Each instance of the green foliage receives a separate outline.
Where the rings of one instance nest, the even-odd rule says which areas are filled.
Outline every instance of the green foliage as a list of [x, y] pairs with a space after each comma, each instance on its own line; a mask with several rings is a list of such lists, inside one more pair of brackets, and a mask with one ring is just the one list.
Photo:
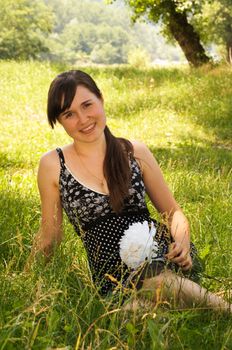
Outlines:
[[144, 23], [131, 24], [129, 10], [124, 6], [115, 4], [107, 7], [104, 1], [91, 0], [37, 0], [33, 2], [26, 0], [20, 0], [16, 2], [12, 0], [6, 1], [0, 0], [0, 20], [2, 25], [0, 32], [0, 58], [13, 58], [18, 59], [37, 58], [47, 60], [59, 61], [71, 63], [86, 63], [90, 62], [107, 64], [116, 63], [126, 63], [129, 50], [138, 47], [147, 50], [152, 59], [161, 58], [174, 60], [182, 58], [180, 50], [173, 46], [167, 45], [159, 33], [157, 28]]
[[81, 53], [86, 55], [85, 57], [90, 61], [97, 63], [103, 63], [107, 64], [116, 63], [122, 63], [126, 62], [129, 43], [131, 38], [128, 33], [129, 19], [123, 9], [119, 9], [118, 13], [104, 4], [96, 1], [81, 1], [81, 0], [66, 2], [61, 2], [57, 0], [48, 0], [47, 3], [52, 6], [56, 17], [56, 24], [54, 31], [49, 40], [49, 46], [52, 47], [52, 53], [48, 56], [52, 59], [57, 59], [74, 63], [79, 60]]
[[[96, 350], [125, 349], [143, 350], [152, 349], [184, 349], [215, 350], [232, 348], [231, 326], [231, 316], [199, 310], [178, 311], [160, 306], [154, 309], [141, 308], [138, 312], [127, 312], [122, 310], [120, 301], [116, 301], [110, 296], [104, 299], [100, 297], [90, 278], [86, 257], [82, 244], [65, 217], [64, 230], [64, 240], [50, 263], [45, 266], [41, 262], [33, 266], [31, 272], [25, 273], [23, 269], [31, 248], [33, 236], [38, 229], [40, 217], [39, 195], [36, 184], [36, 176], [39, 159], [44, 152], [71, 141], [59, 126], [54, 130], [50, 129], [46, 120], [46, 97], [49, 84], [58, 73], [72, 67], [31, 62], [1, 62], [0, 66], [1, 83], [0, 88], [0, 127], [2, 131], [0, 135], [0, 230], [1, 234], [0, 251], [0, 346], [1, 350], [28, 349], [38, 350], [51, 349], [92, 349]], [[217, 280], [204, 278], [203, 285], [214, 291], [220, 291], [230, 298], [232, 268], [230, 247], [231, 235], [231, 173], [232, 155], [231, 117], [232, 71], [228, 66], [211, 69], [136, 69], [132, 67], [104, 68], [86, 67], [86, 71], [95, 78], [104, 94], [106, 112], [109, 126], [115, 135], [145, 141], [156, 157], [171, 189], [190, 221], [193, 240], [206, 264], [206, 272]], [[157, 218], [157, 214], [148, 201], [149, 208], [153, 216]]]
[[60, 60], [73, 64], [81, 61], [107, 64], [116, 63], [126, 63], [129, 51], [140, 47], [148, 52], [152, 59], [159, 58], [163, 58], [173, 60], [180, 60], [183, 56], [180, 50], [173, 46], [167, 45], [156, 27], [143, 23], [137, 23], [132, 25], [130, 18], [130, 10], [122, 4], [118, 5], [107, 6], [103, 1], [75, 0], [70, 1], [48, 0], [46, 1], [53, 9], [56, 19], [56, 23], [53, 32], [50, 36], [47, 44], [51, 50], [47, 57], [52, 60]]
[[[174, 7], [177, 12], [186, 14], [189, 22], [200, 35], [202, 41], [209, 46], [212, 42], [222, 46], [227, 55], [227, 60], [232, 53], [232, 0], [149, 0], [145, 1], [137, 0], [125, 0], [127, 7], [123, 5], [123, 2], [98, 0], [68, 0], [36, 0], [32, 2], [28, 0], [6, 1], [0, 0], [0, 20], [1, 24], [0, 37], [0, 58], [28, 59], [32, 58], [47, 59], [66, 62], [73, 64], [78, 62], [87, 63], [91, 62], [107, 64], [127, 62], [128, 52], [141, 46], [142, 51], [146, 50], [151, 59], [183, 60], [184, 55], [176, 47], [166, 45], [157, 28], [162, 28], [162, 33], [172, 45], [176, 42], [169, 28], [170, 12]], [[134, 21], [140, 18], [146, 21], [137, 23], [132, 26], [130, 22], [131, 10], [133, 11], [133, 17]], [[115, 4], [106, 7], [106, 2]]]
[[192, 66], [197, 67], [209, 62], [210, 58], [206, 55], [205, 50], [200, 42], [200, 38], [190, 21], [200, 10], [202, 5], [206, 1], [192, 0], [149, 0], [145, 1], [139, 0], [125, 0], [126, 3], [132, 8], [134, 13], [133, 20], [136, 21], [140, 16], [153, 23], [162, 23], [163, 27], [163, 34], [171, 41], [175, 40], [179, 45], [188, 61]]
[[128, 56], [128, 63], [133, 66], [137, 68], [146, 68], [149, 66], [150, 62], [149, 56], [147, 51], [143, 49], [138, 47], [139, 48], [132, 49], [129, 51]]
[[3, 59], [8, 58], [23, 59], [36, 58], [40, 57], [42, 53], [48, 51], [48, 49], [44, 42], [45, 38], [51, 30], [53, 17], [49, 8], [41, 0], [37, 0], [32, 2], [27, 0], [19, 0], [15, 1], [11, 0], [0, 0], [0, 21], [1, 25], [0, 36], [0, 58]]
[[[134, 22], [141, 16], [145, 17], [149, 21], [156, 23], [162, 20], [163, 26], [162, 33], [168, 38], [170, 42], [173, 42], [173, 37], [169, 27], [170, 13], [174, 6], [177, 12], [186, 13], [189, 22], [195, 29], [203, 42], [207, 44], [216, 43], [224, 46], [224, 57], [227, 53], [227, 60], [232, 61], [232, 0], [212, 0], [208, 1], [202, 0], [149, 0], [145, 1], [137, 0], [124, 0], [134, 10]], [[229, 48], [231, 52], [228, 53]]]
[[[226, 56], [229, 46], [232, 50], [232, 0], [214, 0], [209, 3], [207, 2], [202, 6], [202, 10], [193, 20], [195, 26], [201, 34], [202, 40], [209, 44], [213, 42], [223, 47], [224, 57]], [[231, 59], [232, 62], [232, 56]]]
[[157, 24], [161, 19], [165, 25], [169, 20], [170, 11], [175, 7], [177, 11], [181, 13], [186, 12], [192, 15], [199, 12], [203, 3], [206, 1], [204, 0], [147, 0], [124, 0], [133, 9], [134, 13], [134, 21], [141, 16], [145, 16], [148, 19]]

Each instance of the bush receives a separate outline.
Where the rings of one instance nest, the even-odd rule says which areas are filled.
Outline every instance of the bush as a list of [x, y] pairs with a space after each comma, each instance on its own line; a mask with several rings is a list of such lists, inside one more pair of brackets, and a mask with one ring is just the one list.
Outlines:
[[144, 49], [140, 47], [136, 48], [134, 48], [128, 51], [128, 63], [133, 66], [137, 68], [145, 68], [149, 66], [151, 62], [151, 59], [149, 53]]

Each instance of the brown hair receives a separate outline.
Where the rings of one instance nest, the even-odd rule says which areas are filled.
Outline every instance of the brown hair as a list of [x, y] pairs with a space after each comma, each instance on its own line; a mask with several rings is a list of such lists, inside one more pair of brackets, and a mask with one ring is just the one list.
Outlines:
[[[129, 190], [131, 179], [131, 172], [129, 164], [129, 158], [130, 154], [133, 154], [133, 147], [129, 140], [122, 138], [118, 138], [113, 135], [107, 125], [104, 130], [106, 141], [106, 153], [103, 166], [103, 170], [109, 190], [110, 203], [114, 211], [118, 214], [123, 208], [125, 199], [129, 194]], [[101, 92], [94, 81], [91, 76], [84, 72], [79, 70], [71, 70], [58, 75], [52, 82], [48, 92], [47, 115], [49, 123], [53, 129], [60, 114], [69, 108], [75, 95], [77, 86], [81, 85], [85, 87], [101, 100], [102, 96]]]

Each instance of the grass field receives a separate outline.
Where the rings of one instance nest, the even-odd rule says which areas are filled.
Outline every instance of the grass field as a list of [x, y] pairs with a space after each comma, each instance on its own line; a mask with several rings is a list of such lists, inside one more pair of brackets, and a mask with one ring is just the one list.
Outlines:
[[[51, 262], [45, 266], [41, 263], [34, 265], [30, 273], [24, 273], [23, 269], [31, 248], [33, 237], [38, 230], [40, 218], [40, 205], [36, 182], [38, 161], [43, 153], [69, 141], [59, 125], [54, 131], [49, 128], [46, 119], [46, 97], [49, 84], [56, 74], [71, 67], [32, 62], [19, 63], [1, 61], [0, 66], [0, 211], [0, 280], [0, 350], [31, 349], [129, 349], [172, 349], [232, 349], [232, 319], [229, 315], [202, 310], [179, 311], [161, 307], [152, 310], [127, 313], [109, 299], [101, 300], [91, 282], [83, 246], [66, 219], [64, 224], [65, 239]], [[231, 288], [232, 264], [231, 242], [232, 226], [231, 216], [232, 208], [231, 188], [232, 184], [232, 70], [227, 66], [194, 70], [183, 68], [137, 70], [133, 68], [97, 68], [91, 67], [84, 69], [95, 78], [104, 94], [108, 123], [115, 135], [143, 141], [150, 147], [160, 164], [166, 179], [177, 200], [190, 220], [192, 237], [205, 264], [205, 273], [212, 278], [203, 278], [202, 284], [212, 291], [221, 291], [230, 299], [229, 292]], [[149, 203], [152, 214], [157, 215]]]

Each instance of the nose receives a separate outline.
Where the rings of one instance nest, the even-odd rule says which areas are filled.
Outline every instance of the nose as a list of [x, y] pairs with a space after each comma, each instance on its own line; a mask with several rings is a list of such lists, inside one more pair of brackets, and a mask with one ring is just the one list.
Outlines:
[[86, 113], [82, 111], [80, 112], [79, 110], [78, 117], [78, 123], [81, 124], [85, 124], [86, 122], [87, 119], [88, 121], [88, 117]]

